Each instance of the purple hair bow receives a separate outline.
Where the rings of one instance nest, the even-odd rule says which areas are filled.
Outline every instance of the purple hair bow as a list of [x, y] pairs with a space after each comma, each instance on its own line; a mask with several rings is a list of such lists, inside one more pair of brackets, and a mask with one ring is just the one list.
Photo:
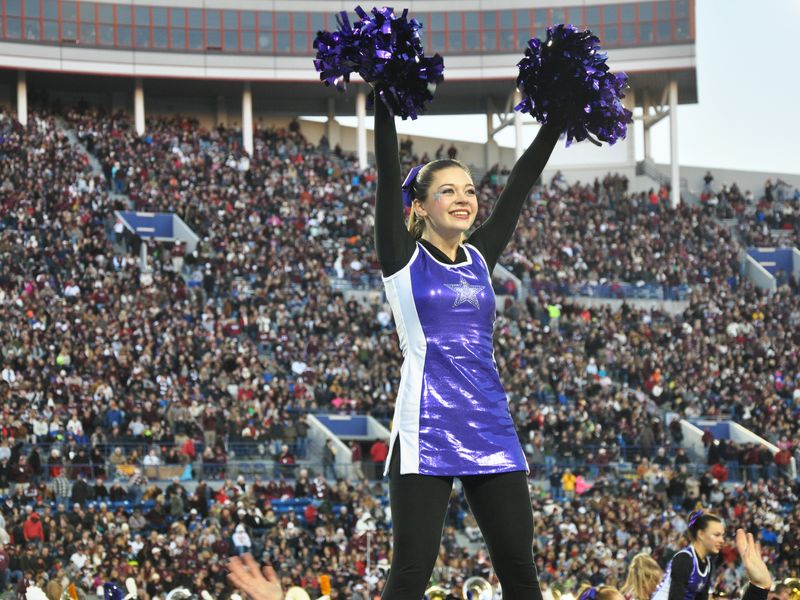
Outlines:
[[597, 590], [595, 587], [591, 587], [582, 594], [578, 600], [596, 600]]
[[699, 510], [691, 514], [688, 524], [689, 528], [690, 527], [697, 521], [699, 517], [703, 515], [703, 511]]
[[401, 187], [403, 200], [405, 206], [410, 208], [412, 204], [414, 197], [413, 185], [419, 172], [426, 164], [422, 164], [412, 168], [406, 177]]

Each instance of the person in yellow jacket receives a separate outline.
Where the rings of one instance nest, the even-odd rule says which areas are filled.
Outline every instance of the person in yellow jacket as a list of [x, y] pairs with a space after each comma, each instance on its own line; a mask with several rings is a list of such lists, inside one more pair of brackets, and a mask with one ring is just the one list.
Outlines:
[[576, 476], [570, 469], [566, 469], [562, 477], [562, 488], [564, 493], [567, 498], [573, 498], [575, 494], [576, 482]]
[[561, 308], [560, 304], [553, 304], [547, 303], [546, 308], [549, 319], [548, 324], [552, 333], [557, 334], [559, 329], [559, 321], [561, 314]]

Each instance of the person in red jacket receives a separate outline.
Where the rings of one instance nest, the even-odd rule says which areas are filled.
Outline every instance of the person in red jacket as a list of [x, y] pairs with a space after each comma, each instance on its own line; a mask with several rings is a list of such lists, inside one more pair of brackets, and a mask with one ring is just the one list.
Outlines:
[[25, 541], [29, 543], [42, 543], [44, 540], [44, 533], [42, 524], [37, 512], [32, 512], [25, 521], [23, 528], [23, 533]]
[[388, 446], [382, 439], [377, 439], [372, 445], [370, 449], [370, 456], [373, 463], [373, 469], [371, 475], [373, 478], [377, 478], [380, 472], [381, 466], [385, 461], [388, 455]]

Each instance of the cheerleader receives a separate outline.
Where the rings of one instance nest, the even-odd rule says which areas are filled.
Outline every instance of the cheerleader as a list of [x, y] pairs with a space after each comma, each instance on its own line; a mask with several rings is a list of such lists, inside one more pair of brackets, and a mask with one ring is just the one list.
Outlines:
[[[480, 202], [468, 168], [454, 159], [440, 159], [414, 168], [402, 182], [394, 118], [380, 99], [375, 100], [375, 148], [378, 182], [375, 215], [375, 243], [388, 301], [392, 309], [404, 358], [385, 473], [390, 476], [390, 498], [393, 521], [393, 556], [383, 600], [422, 598], [435, 563], [454, 477], [460, 477], [468, 501], [485, 539], [506, 600], [542, 599], [532, 553], [533, 519], [527, 480], [527, 463], [514, 426], [493, 353], [493, 330], [496, 308], [490, 275], [514, 231], [520, 214], [562, 131], [554, 119], [543, 125], [533, 143], [515, 165], [490, 217], [466, 237], [475, 220]], [[407, 228], [404, 222], [404, 208], [411, 209]]]
[[691, 543], [673, 556], [661, 581], [652, 596], [652, 600], [708, 600], [712, 581], [712, 558], [718, 554], [724, 542], [724, 524], [721, 518], [711, 513], [699, 510], [690, 514], [688, 524], [687, 535]]

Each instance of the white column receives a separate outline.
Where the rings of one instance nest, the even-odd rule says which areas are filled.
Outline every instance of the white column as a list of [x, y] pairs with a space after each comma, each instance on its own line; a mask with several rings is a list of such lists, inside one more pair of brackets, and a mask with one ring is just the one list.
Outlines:
[[672, 207], [677, 207], [680, 203], [680, 175], [678, 145], [678, 124], [677, 120], [678, 98], [678, 85], [676, 80], [671, 80], [669, 84], [670, 122], [670, 139], [671, 161], [671, 201]]
[[650, 159], [651, 153], [650, 128], [648, 120], [649, 116], [650, 103], [649, 94], [645, 94], [643, 104], [643, 140], [644, 160], [646, 161]]
[[494, 125], [493, 122], [493, 110], [490, 102], [487, 98], [486, 124], [487, 140], [484, 149], [484, 169], [488, 171], [494, 164], [493, 146], [495, 145], [493, 134]]
[[23, 70], [18, 71], [17, 88], [17, 120], [21, 125], [26, 126], [28, 121], [27, 83], [26, 76], [26, 72]]
[[146, 272], [149, 271], [148, 260], [148, 250], [147, 243], [146, 239], [142, 239], [140, 249], [140, 267], [142, 272]]
[[357, 93], [356, 100], [357, 132], [357, 154], [360, 167], [362, 170], [367, 168], [367, 143], [366, 120], [366, 93], [363, 89], [359, 89]]
[[242, 98], [242, 131], [243, 145], [246, 152], [252, 157], [254, 150], [253, 127], [253, 119], [252, 92], [250, 82], [245, 82], [243, 87]]
[[138, 77], [135, 78], [134, 101], [135, 127], [138, 135], [144, 135], [145, 131], [145, 110], [143, 84], [142, 79]]
[[[623, 142], [627, 150], [627, 161], [631, 168], [635, 169], [636, 160], [634, 122], [628, 125], [626, 137]], [[636, 97], [635, 90], [632, 88], [627, 90], [623, 102], [624, 106], [633, 113], [635, 113], [636, 107]]]
[[[516, 160], [520, 159], [524, 152], [524, 147], [522, 113], [519, 111], [514, 111], [515, 146], [515, 154]], [[517, 89], [514, 94], [514, 100], [512, 108], [513, 111], [513, 106], [517, 106], [522, 100], [521, 93]]]

